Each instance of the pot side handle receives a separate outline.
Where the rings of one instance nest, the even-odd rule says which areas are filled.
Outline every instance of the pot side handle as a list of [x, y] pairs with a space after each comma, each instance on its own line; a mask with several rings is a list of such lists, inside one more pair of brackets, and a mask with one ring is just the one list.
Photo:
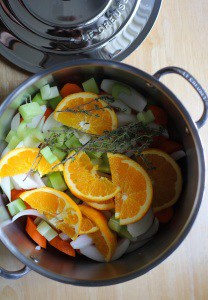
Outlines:
[[15, 271], [11, 271], [5, 270], [5, 269], [0, 267], [0, 276], [7, 279], [19, 279], [27, 274], [30, 270], [27, 266], [24, 266], [21, 270]]
[[208, 117], [208, 98], [207, 94], [200, 84], [198, 82], [190, 73], [183, 69], [182, 68], [170, 66], [162, 69], [156, 72], [154, 75], [158, 80], [164, 75], [174, 73], [172, 74], [177, 74], [181, 76], [188, 81], [199, 95], [201, 99], [203, 102], [204, 108], [203, 113], [201, 117], [196, 123], [197, 127], [200, 128], [204, 125]]

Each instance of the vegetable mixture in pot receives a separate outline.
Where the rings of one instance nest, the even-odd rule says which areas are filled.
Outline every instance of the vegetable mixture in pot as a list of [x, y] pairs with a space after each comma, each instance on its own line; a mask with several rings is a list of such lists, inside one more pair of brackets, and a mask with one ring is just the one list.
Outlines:
[[95, 261], [106, 262], [118, 259], [123, 255], [137, 249], [150, 241], [160, 228], [170, 221], [174, 214], [174, 205], [179, 198], [182, 187], [182, 176], [178, 162], [186, 155], [181, 144], [169, 138], [169, 118], [165, 110], [146, 98], [132, 87], [110, 79], [104, 79], [99, 86], [93, 77], [79, 85], [72, 83], [68, 83], [61, 87], [46, 85], [42, 86], [36, 95], [30, 95], [19, 108], [11, 123], [11, 129], [4, 140], [7, 144], [0, 161], [0, 185], [9, 202], [7, 207], [12, 219], [8, 222], [4, 210], [0, 207], [0, 219], [4, 221], [2, 227], [24, 216], [27, 218], [25, 230], [35, 244], [36, 250], [46, 249], [50, 245], [59, 251], [73, 257], [83, 255]]

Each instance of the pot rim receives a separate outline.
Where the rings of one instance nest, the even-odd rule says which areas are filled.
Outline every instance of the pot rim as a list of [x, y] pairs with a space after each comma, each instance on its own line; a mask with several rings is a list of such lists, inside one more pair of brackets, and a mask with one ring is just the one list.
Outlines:
[[196, 218], [202, 201], [205, 183], [205, 162], [203, 149], [197, 128], [190, 115], [184, 106], [174, 94], [171, 90], [153, 76], [143, 71], [132, 66], [127, 65], [121, 62], [109, 61], [98, 59], [90, 59], [86, 60], [81, 60], [78, 62], [70, 62], [57, 65], [42, 71], [32, 76], [19, 85], [12, 93], [10, 93], [0, 107], [0, 113], [4, 111], [14, 98], [27, 87], [33, 84], [38, 80], [56, 71], [70, 67], [76, 67], [90, 65], [94, 64], [95, 65], [109, 66], [117, 68], [141, 77], [158, 89], [167, 95], [170, 100], [170, 97], [174, 105], [181, 110], [187, 123], [188, 128], [193, 137], [194, 142], [196, 146], [197, 157], [202, 171], [199, 174], [199, 185], [197, 189], [197, 194], [195, 203], [191, 213], [181, 232], [169, 246], [165, 251], [148, 263], [148, 264], [138, 271], [134, 271], [122, 276], [108, 280], [107, 279], [95, 281], [76, 280], [48, 271], [44, 268], [37, 265], [28, 258], [27, 258], [18, 250], [14, 247], [10, 245], [10, 242], [6, 235], [5, 235], [0, 232], [0, 238], [4, 245], [24, 264], [41, 275], [60, 282], [80, 286], [103, 286], [121, 283], [143, 275], [161, 263], [177, 249], [189, 232]]

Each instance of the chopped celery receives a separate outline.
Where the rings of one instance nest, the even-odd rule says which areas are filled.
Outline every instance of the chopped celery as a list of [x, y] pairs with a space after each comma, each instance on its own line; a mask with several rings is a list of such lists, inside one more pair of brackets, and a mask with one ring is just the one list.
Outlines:
[[38, 226], [42, 220], [43, 219], [39, 217], [35, 217], [37, 218], [34, 220], [34, 223]]
[[44, 157], [50, 164], [54, 163], [57, 159], [57, 158], [53, 153], [49, 147], [50, 146], [47, 146], [43, 148], [40, 152]]
[[97, 84], [94, 78], [92, 78], [82, 83], [82, 85], [84, 89], [85, 92], [91, 92], [97, 94], [99, 94], [99, 89]]
[[24, 121], [22, 121], [18, 127], [17, 130], [17, 135], [22, 139], [24, 138], [27, 133], [27, 123]]
[[62, 161], [67, 155], [67, 153], [58, 148], [54, 148], [52, 152], [53, 152], [53, 154], [60, 160], [58, 161]]
[[54, 98], [49, 100], [49, 103], [53, 110], [54, 109], [55, 110], [57, 106], [60, 102], [62, 99], [62, 97], [60, 96], [58, 96]]
[[60, 96], [57, 86], [50, 87], [48, 83], [47, 85], [46, 85], [42, 87], [41, 87], [40, 91], [42, 99], [45, 100], [49, 100], [54, 98]]
[[101, 173], [106, 173], [111, 174], [110, 166], [108, 162], [108, 164], [104, 162], [102, 162], [102, 163], [98, 165], [98, 171], [103, 172]]
[[37, 93], [33, 99], [32, 98], [32, 102], [36, 102], [40, 105], [45, 105], [45, 102], [42, 98], [40, 93]]
[[37, 227], [37, 231], [43, 236], [47, 239], [46, 240], [50, 242], [51, 240], [55, 238], [58, 234], [51, 226], [44, 221], [42, 221]]
[[72, 148], [77, 148], [83, 145], [79, 142], [78, 138], [75, 137], [75, 135], [71, 136], [65, 143], [65, 144], [69, 149]]
[[28, 123], [36, 116], [44, 114], [40, 106], [37, 102], [32, 102], [20, 106], [19, 108], [19, 112], [24, 120]]
[[62, 191], [66, 190], [68, 188], [61, 173], [62, 172], [54, 172], [50, 174], [49, 175], [48, 177], [51, 183], [53, 188], [57, 190]]
[[137, 115], [137, 117], [138, 121], [144, 124], [145, 125], [146, 125], [154, 121], [155, 119], [153, 114], [151, 110], [146, 111], [148, 112], [142, 111], [144, 112], [139, 112]]
[[60, 133], [57, 137], [55, 145], [58, 147], [62, 147], [63, 143], [64, 145], [66, 135], [63, 131], [62, 133]]
[[74, 195], [72, 194], [70, 190], [65, 191], [66, 194], [77, 204], [78, 204], [82, 202], [82, 200], [81, 200]]
[[93, 159], [94, 158], [101, 158], [101, 157], [103, 153], [101, 152], [100, 152], [92, 151], [94, 152], [86, 151], [86, 153], [89, 157]]
[[119, 221], [117, 218], [116, 220], [114, 216], [110, 218], [108, 222], [108, 226], [111, 227], [109, 228], [116, 232], [117, 232], [118, 234], [121, 229], [121, 224], [120, 226]]
[[126, 238], [130, 240], [133, 240], [133, 238], [129, 232], [127, 230], [127, 226], [125, 225], [120, 225], [119, 223], [119, 219], [115, 219], [115, 218], [113, 215], [108, 222], [108, 226], [114, 231], [118, 233], [119, 236]]
[[44, 138], [44, 134], [37, 128], [31, 128], [26, 131], [26, 134], [23, 141], [25, 146], [28, 147], [36, 147], [37, 143], [39, 142], [43, 142], [45, 137]]
[[11, 139], [8, 145], [8, 147], [11, 151], [12, 150], [19, 144], [21, 140], [18, 136], [14, 135]]
[[26, 206], [22, 199], [19, 198], [14, 201], [10, 202], [7, 206], [9, 211], [12, 216], [13, 216], [22, 211], [26, 209]]
[[12, 138], [16, 133], [15, 131], [11, 130], [10, 130], [5, 139], [5, 140], [8, 144]]
[[48, 84], [44, 85], [44, 86], [40, 88], [40, 93], [43, 100], [48, 100], [48, 99], [50, 96], [50, 86], [51, 85]]
[[98, 165], [98, 169], [99, 167], [102, 163], [102, 159], [96, 158], [91, 158], [91, 161], [93, 165]]
[[130, 87], [127, 86], [120, 83], [115, 83], [112, 88], [112, 95], [115, 99], [119, 99], [119, 95], [122, 93], [123, 93], [130, 96], [131, 95], [131, 91]]

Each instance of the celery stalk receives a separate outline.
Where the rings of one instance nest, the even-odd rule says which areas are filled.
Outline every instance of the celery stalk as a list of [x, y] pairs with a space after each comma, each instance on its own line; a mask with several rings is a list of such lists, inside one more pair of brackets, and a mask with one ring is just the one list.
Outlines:
[[67, 155], [67, 153], [58, 148], [54, 148], [52, 152], [53, 152], [53, 154], [60, 160], [58, 161], [62, 161]]
[[8, 144], [12, 138], [16, 133], [15, 131], [11, 130], [10, 130], [5, 139], [5, 140]]
[[16, 215], [17, 213], [21, 212], [21, 211], [26, 209], [26, 206], [22, 199], [19, 198], [11, 202], [7, 205], [9, 211], [12, 216]]
[[40, 105], [45, 105], [45, 102], [42, 98], [40, 93], [37, 93], [32, 100], [32, 102], [36, 102]]
[[64, 191], [68, 188], [61, 173], [62, 172], [54, 172], [50, 174], [49, 175], [48, 177], [51, 183], [53, 188], [57, 190]]
[[54, 163], [57, 159], [57, 158], [53, 153], [49, 147], [50, 146], [47, 146], [43, 148], [40, 152], [44, 157], [50, 164]]
[[11, 151], [12, 150], [19, 144], [21, 140], [18, 136], [14, 135], [11, 139], [8, 145], [8, 147]]
[[77, 204], [79, 204], [83, 201], [81, 200], [74, 195], [72, 194], [70, 190], [68, 190], [64, 192]]
[[50, 241], [55, 238], [58, 234], [51, 226], [44, 221], [42, 221], [37, 227], [37, 231], [43, 236], [45, 237], [47, 241]]
[[85, 92], [91, 92], [97, 94], [99, 94], [99, 89], [97, 84], [94, 78], [92, 78], [82, 83], [82, 85], [84, 89]]
[[44, 114], [40, 106], [37, 102], [32, 102], [20, 106], [19, 108], [19, 112], [24, 120], [28, 123], [36, 116]]
[[79, 142], [78, 137], [77, 139], [74, 135], [70, 137], [65, 143], [65, 144], [69, 149], [72, 148], [77, 148], [83, 145]]
[[61, 96], [58, 96], [54, 98], [49, 100], [49, 103], [53, 110], [54, 109], [55, 110], [58, 104], [61, 102], [62, 98]]

